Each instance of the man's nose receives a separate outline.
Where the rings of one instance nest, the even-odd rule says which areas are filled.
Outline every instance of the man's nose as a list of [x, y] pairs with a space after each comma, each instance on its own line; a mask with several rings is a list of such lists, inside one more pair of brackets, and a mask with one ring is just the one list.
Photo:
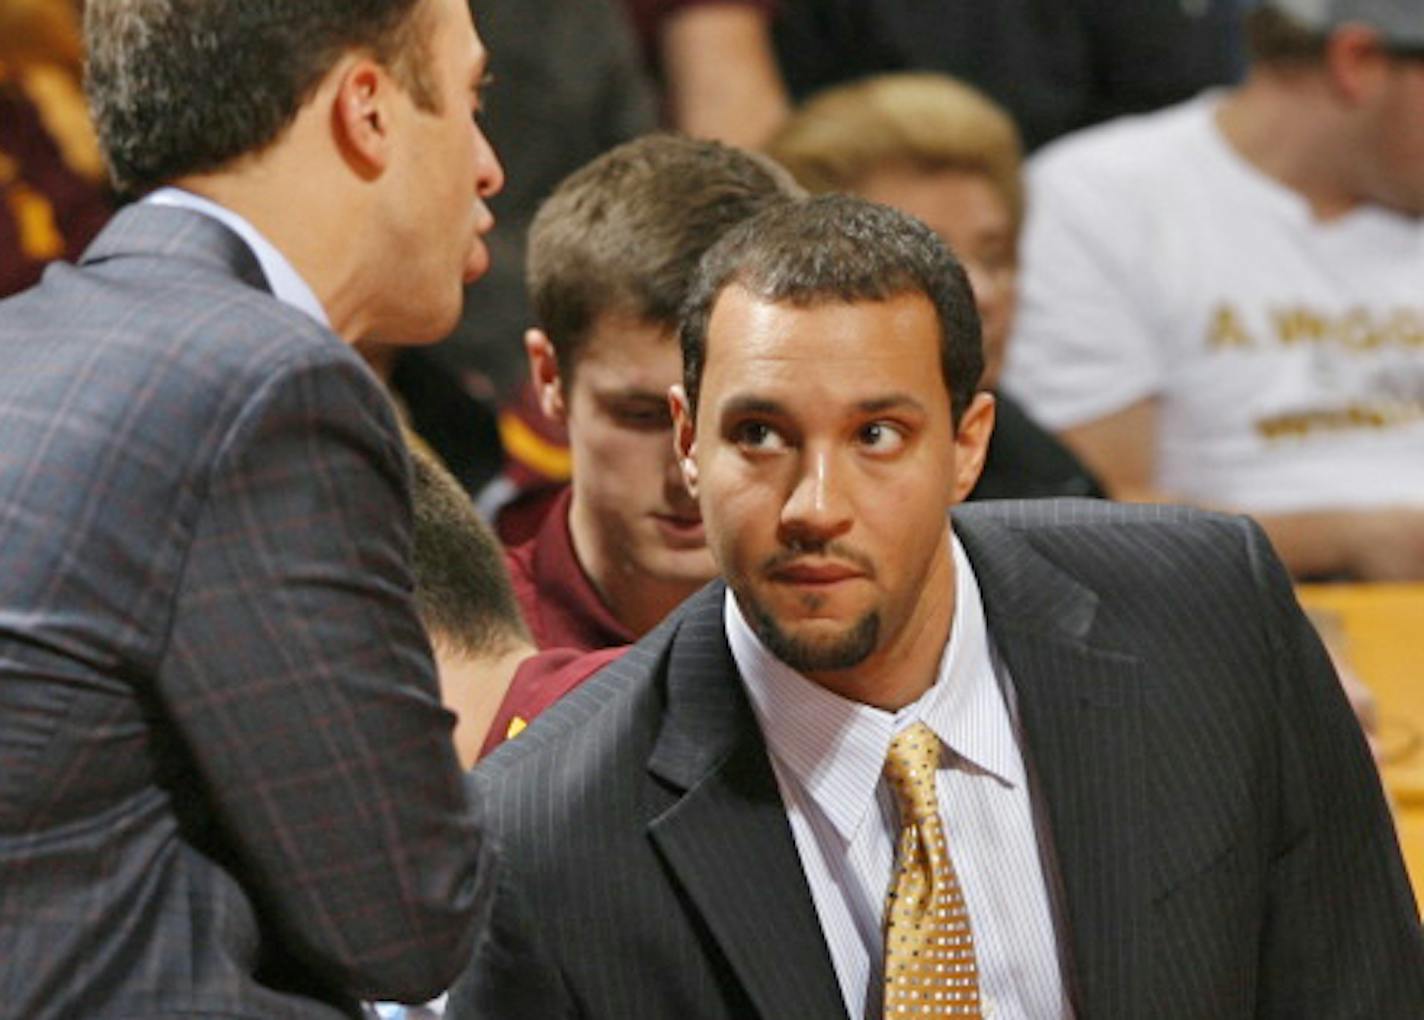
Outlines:
[[498, 194], [503, 188], [505, 181], [504, 169], [498, 155], [481, 127], [476, 125], [475, 131], [477, 151], [476, 155], [478, 170], [476, 178], [476, 194], [482, 198], [488, 198]]
[[781, 512], [781, 526], [786, 537], [824, 542], [837, 538], [849, 530], [853, 522], [849, 503], [841, 485], [843, 470], [837, 464], [832, 450], [806, 450], [801, 457], [794, 486]]

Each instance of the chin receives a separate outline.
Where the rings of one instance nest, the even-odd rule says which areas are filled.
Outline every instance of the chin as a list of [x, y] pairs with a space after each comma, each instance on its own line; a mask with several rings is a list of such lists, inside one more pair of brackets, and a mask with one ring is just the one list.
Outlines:
[[717, 569], [709, 551], [705, 547], [697, 550], [662, 550], [649, 563], [646, 573], [663, 583], [688, 585], [699, 588], [717, 576]]
[[414, 321], [402, 340], [398, 341], [411, 346], [421, 346], [435, 343], [448, 337], [458, 324], [463, 307], [463, 291], [458, 291], [456, 300], [452, 301], [446, 300], [437, 307], [428, 307], [418, 309], [423, 313], [420, 319]]
[[767, 649], [788, 666], [803, 674], [837, 672], [854, 668], [864, 662], [878, 647], [881, 620], [876, 612], [869, 612], [852, 622], [821, 620], [802, 621], [790, 624], [769, 615], [754, 614], [750, 622]]

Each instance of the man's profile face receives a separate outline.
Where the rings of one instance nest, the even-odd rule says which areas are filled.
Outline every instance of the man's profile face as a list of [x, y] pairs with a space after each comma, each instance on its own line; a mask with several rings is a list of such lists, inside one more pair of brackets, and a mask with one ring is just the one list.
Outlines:
[[666, 583], [698, 586], [713, 578], [716, 568], [706, 547], [699, 507], [684, 486], [673, 448], [667, 393], [681, 378], [681, 353], [672, 329], [631, 316], [605, 312], [596, 319], [577, 357], [572, 380], [565, 380], [566, 417], [574, 465], [574, 505], [572, 526], [580, 555], [597, 574], [616, 572]]
[[775, 655], [805, 674], [851, 670], [913, 629], [927, 577], [949, 555], [946, 512], [973, 487], [988, 430], [960, 442], [951, 423], [950, 399], [941, 369], [939, 320], [931, 302], [920, 293], [855, 304], [830, 300], [807, 307], [763, 302], [733, 284], [717, 298], [708, 324], [706, 357], [694, 430], [681, 426], [678, 437], [701, 501], [710, 547], [749, 621]]
[[476, 120], [488, 59], [464, 0], [424, 0], [425, 10], [417, 15], [425, 21], [431, 78], [438, 103], [436, 110], [421, 109], [410, 96], [404, 97], [403, 113], [408, 126], [393, 168], [393, 198], [387, 211], [388, 256], [382, 286], [389, 291], [389, 301], [405, 310], [399, 325], [380, 338], [392, 342], [425, 342], [441, 338], [453, 328], [461, 311], [464, 285], [485, 274], [490, 258], [482, 237], [493, 227], [493, 218], [484, 201], [502, 188], [504, 172]]

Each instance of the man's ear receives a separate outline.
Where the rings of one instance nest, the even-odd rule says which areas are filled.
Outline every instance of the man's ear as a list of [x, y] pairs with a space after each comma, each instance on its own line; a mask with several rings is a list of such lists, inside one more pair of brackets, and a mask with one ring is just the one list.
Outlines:
[[529, 366], [531, 383], [542, 412], [548, 418], [561, 424], [567, 424], [567, 409], [557, 356], [553, 343], [543, 330], [536, 328], [529, 328], [524, 335], [524, 344]]
[[679, 384], [671, 387], [668, 394], [669, 404], [673, 420], [673, 440], [675, 452], [685, 485], [690, 495], [695, 499], [699, 497], [696, 452], [695, 418], [683, 386]]
[[957, 505], [968, 496], [976, 484], [982, 471], [996, 416], [995, 398], [985, 390], [976, 393], [960, 420], [955, 437], [955, 472], [952, 502]]
[[386, 70], [369, 57], [352, 55], [331, 72], [336, 82], [332, 113], [332, 126], [339, 149], [366, 179], [373, 178], [385, 170], [391, 159], [393, 118], [392, 102], [397, 92], [397, 86]]
[[1338, 96], [1351, 107], [1368, 104], [1378, 90], [1386, 84], [1390, 69], [1389, 54], [1378, 32], [1370, 27], [1358, 24], [1345, 24], [1333, 31], [1326, 44], [1325, 61], [1331, 85]]

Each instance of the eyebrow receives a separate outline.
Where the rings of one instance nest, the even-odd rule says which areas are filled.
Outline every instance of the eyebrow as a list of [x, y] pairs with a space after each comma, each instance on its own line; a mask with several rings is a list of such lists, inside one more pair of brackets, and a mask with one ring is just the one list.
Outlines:
[[[785, 414], [785, 408], [780, 402], [756, 395], [745, 395], [731, 398], [721, 408], [722, 416], [759, 415], [777, 416]], [[892, 393], [883, 396], [862, 400], [855, 405], [856, 410], [865, 414], [875, 414], [897, 409], [909, 409], [923, 415], [927, 413], [924, 404], [913, 396], [903, 393]]]
[[885, 396], [874, 398], [859, 402], [856, 406], [861, 412], [872, 414], [896, 409], [907, 408], [921, 414], [927, 413], [924, 404], [913, 396], [903, 393], [893, 393]]
[[784, 415], [784, 406], [778, 402], [765, 398], [752, 395], [742, 395], [731, 398], [722, 405], [720, 412], [723, 417], [747, 415]]

